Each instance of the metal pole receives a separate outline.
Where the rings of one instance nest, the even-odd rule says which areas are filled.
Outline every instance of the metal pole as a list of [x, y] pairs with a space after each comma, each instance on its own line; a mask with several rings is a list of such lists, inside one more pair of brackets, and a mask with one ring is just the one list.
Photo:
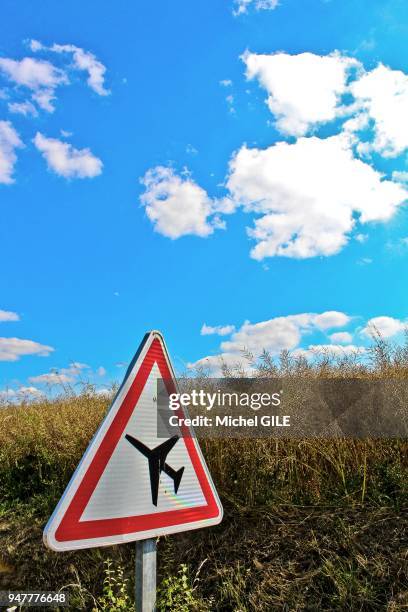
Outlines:
[[156, 538], [141, 540], [136, 542], [135, 580], [135, 604], [136, 612], [154, 612], [156, 609]]

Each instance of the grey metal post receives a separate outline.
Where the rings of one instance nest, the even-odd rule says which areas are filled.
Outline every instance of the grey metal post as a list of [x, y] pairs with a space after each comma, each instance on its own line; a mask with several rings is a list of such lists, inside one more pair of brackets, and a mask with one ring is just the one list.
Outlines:
[[156, 609], [156, 538], [151, 538], [142, 540], [136, 542], [135, 580], [135, 602], [136, 612], [154, 612]]

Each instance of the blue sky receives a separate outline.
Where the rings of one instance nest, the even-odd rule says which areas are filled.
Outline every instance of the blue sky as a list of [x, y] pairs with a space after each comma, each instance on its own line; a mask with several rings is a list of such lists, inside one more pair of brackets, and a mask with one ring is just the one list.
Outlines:
[[404, 203], [408, 194], [406, 109], [408, 105], [408, 54], [404, 51], [408, 25], [403, 0], [282, 0], [277, 4], [272, 0], [153, 3], [55, 2], [16, 4], [7, 0], [2, 3], [0, 47], [0, 198], [1, 204], [0, 389], [26, 387], [42, 389], [54, 368], [74, 384], [82, 377], [103, 385], [124, 375], [120, 364], [129, 361], [146, 329], [161, 329], [179, 370], [208, 356], [213, 366], [221, 354], [229, 363], [239, 359], [240, 348], [308, 350], [311, 345], [331, 345], [337, 353], [368, 345], [366, 329], [372, 319], [385, 336], [398, 341], [408, 314], [405, 296], [408, 243], [408, 221]]

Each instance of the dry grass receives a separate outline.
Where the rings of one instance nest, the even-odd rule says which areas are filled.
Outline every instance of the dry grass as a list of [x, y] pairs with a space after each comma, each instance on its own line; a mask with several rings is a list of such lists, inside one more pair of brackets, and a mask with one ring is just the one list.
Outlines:
[[1, 493], [0, 502], [21, 502], [48, 499], [53, 502], [60, 494], [62, 489], [70, 477], [87, 445], [93, 435], [107, 408], [107, 400], [91, 394], [83, 394], [77, 397], [67, 395], [56, 400], [9, 407], [0, 411], [0, 479]]
[[[191, 590], [190, 609], [249, 611], [254, 610], [386, 610], [393, 612], [408, 609], [407, 578], [407, 443], [403, 440], [221, 440], [202, 440], [203, 450], [225, 507], [225, 521], [216, 528], [162, 538], [159, 544], [159, 564], [161, 577], [176, 575], [181, 563], [187, 563]], [[52, 401], [0, 409], [0, 588], [68, 589], [72, 595], [73, 609], [109, 609], [97, 603], [102, 590], [102, 561], [110, 556], [114, 565], [122, 564], [131, 589], [133, 545], [62, 554], [46, 551], [41, 540], [42, 528], [107, 408], [108, 401], [91, 393], [84, 393], [77, 397], [69, 396]], [[369, 367], [352, 360], [337, 362], [324, 358], [312, 366], [283, 354], [279, 370], [266, 354], [259, 375], [357, 376], [408, 378], [408, 352], [405, 348], [393, 349], [378, 338]]]

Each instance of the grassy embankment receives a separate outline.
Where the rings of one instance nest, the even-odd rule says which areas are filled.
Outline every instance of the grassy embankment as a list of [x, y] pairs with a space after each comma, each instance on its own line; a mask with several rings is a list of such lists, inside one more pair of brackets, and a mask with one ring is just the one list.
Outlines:
[[[224, 522], [215, 528], [163, 538], [159, 542], [159, 579], [161, 583], [159, 609], [186, 610], [386, 610], [394, 612], [408, 609], [407, 570], [407, 442], [399, 440], [205, 440], [202, 447], [225, 508]], [[62, 554], [47, 552], [42, 543], [42, 529], [108, 406], [108, 401], [85, 391], [79, 397], [69, 396], [32, 405], [8, 406], [0, 410], [0, 589], [66, 589], [71, 595], [71, 610], [131, 610], [134, 545], [129, 545]], [[369, 368], [346, 359], [334, 364], [324, 357], [311, 369], [302, 361], [293, 362], [284, 354], [278, 372], [266, 355], [261, 375], [354, 376], [408, 377], [408, 349], [394, 350], [377, 340]]]

